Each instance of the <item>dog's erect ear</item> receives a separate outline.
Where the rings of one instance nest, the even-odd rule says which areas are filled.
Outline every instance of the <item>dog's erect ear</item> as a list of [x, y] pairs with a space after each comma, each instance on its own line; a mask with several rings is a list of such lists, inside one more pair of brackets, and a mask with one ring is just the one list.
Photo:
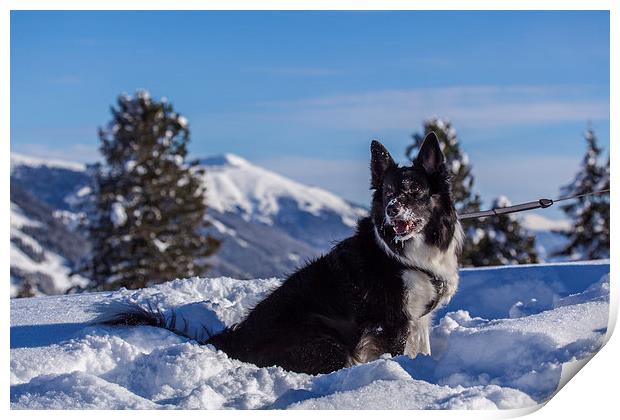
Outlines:
[[418, 163], [422, 165], [426, 172], [429, 174], [436, 172], [444, 161], [444, 156], [442, 152], [436, 134], [433, 132], [429, 132], [425, 138], [416, 159]]
[[373, 140], [371, 144], [371, 188], [376, 189], [382, 185], [383, 178], [387, 169], [396, 165], [393, 159], [385, 147], [377, 140]]

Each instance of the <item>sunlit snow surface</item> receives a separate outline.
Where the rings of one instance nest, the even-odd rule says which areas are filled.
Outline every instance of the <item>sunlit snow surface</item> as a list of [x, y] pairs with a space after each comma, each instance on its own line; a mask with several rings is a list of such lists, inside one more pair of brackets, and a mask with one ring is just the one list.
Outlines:
[[[287, 372], [278, 367], [261, 368], [232, 359], [209, 346], [202, 346], [165, 330], [148, 327], [131, 328], [91, 326], [86, 323], [94, 316], [88, 311], [97, 302], [119, 299], [154, 305], [164, 311], [177, 307], [200, 309], [216, 323], [230, 324], [239, 321], [246, 310], [280, 284], [278, 279], [242, 281], [227, 278], [178, 280], [144, 290], [11, 300], [11, 408], [50, 409], [92, 408], [109, 409], [134, 408], [251, 409], [272, 408], [362, 409], [393, 408], [422, 409], [494, 409], [522, 408], [546, 401], [556, 390], [564, 366], [574, 361], [588, 359], [603, 343], [608, 321], [609, 261], [598, 262], [463, 270], [460, 289], [450, 305], [437, 314], [432, 335], [432, 357], [383, 356], [381, 360], [328, 374], [316, 376]], [[202, 305], [187, 305], [203, 301]]]

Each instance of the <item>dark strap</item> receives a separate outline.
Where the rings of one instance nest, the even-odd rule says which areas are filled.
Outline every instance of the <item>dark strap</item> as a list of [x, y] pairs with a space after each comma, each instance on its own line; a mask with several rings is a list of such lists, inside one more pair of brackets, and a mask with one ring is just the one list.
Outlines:
[[425, 269], [421, 267], [415, 266], [407, 266], [407, 268], [418, 271], [428, 276], [431, 283], [435, 289], [436, 293], [434, 299], [429, 302], [424, 313], [420, 318], [425, 316], [434, 310], [438, 305], [440, 300], [443, 296], [445, 292], [445, 280], [431, 271]]

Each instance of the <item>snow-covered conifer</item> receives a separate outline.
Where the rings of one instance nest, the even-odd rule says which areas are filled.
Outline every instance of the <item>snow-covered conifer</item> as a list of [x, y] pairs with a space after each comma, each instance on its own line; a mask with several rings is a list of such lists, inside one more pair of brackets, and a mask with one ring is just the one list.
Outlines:
[[[609, 195], [587, 195], [571, 201], [561, 207], [564, 212], [573, 224], [571, 229], [566, 232], [560, 232], [568, 238], [568, 244], [556, 254], [565, 255], [575, 260], [580, 260], [604, 258], [608, 258], [610, 252]], [[599, 160], [601, 149], [597, 143], [596, 137], [592, 128], [588, 128], [584, 137], [587, 144], [587, 149], [579, 170], [572, 183], [562, 188], [561, 192], [563, 196], [584, 194], [605, 188], [609, 188], [609, 160], [606, 167], [600, 167]]]
[[207, 268], [204, 260], [217, 249], [217, 241], [205, 234], [205, 211], [204, 192], [197, 163], [186, 161], [189, 131], [186, 119], [175, 112], [171, 104], [165, 100], [156, 101], [145, 91], [138, 91], [134, 97], [123, 95], [118, 98], [117, 106], [111, 109], [113, 117], [108, 127], [100, 130], [101, 151], [106, 162], [93, 167], [94, 177], [92, 188], [94, 203], [89, 225], [89, 234], [93, 247], [92, 255], [81, 272], [92, 281], [92, 289], [138, 288], [168, 280], [204, 274]]
[[[465, 235], [462, 253], [459, 261], [462, 266], [486, 266], [490, 265], [530, 263], [538, 261], [534, 244], [534, 238], [523, 229], [517, 218], [506, 216], [481, 219], [469, 219], [462, 222]], [[456, 130], [449, 121], [434, 117], [423, 122], [423, 132], [413, 134], [413, 144], [407, 147], [406, 154], [410, 159], [414, 159], [426, 135], [432, 131], [436, 133], [445, 157], [445, 162], [452, 175], [452, 191], [456, 209], [458, 213], [467, 213], [481, 210], [481, 199], [479, 194], [473, 191], [474, 177], [468, 156], [461, 148]], [[507, 199], [497, 199], [495, 204], [506, 205]]]
[[446, 164], [452, 175], [452, 189], [453, 197], [457, 211], [475, 211], [476, 205], [480, 205], [480, 197], [472, 192], [474, 180], [468, 155], [463, 152], [459, 143], [456, 130], [449, 121], [434, 117], [423, 122], [423, 132], [419, 132], [412, 135], [413, 143], [406, 148], [406, 154], [409, 159], [415, 159], [426, 135], [430, 132], [435, 132], [438, 138], [440, 146], [445, 157]]
[[[474, 226], [469, 226], [464, 222], [468, 238], [472, 247], [467, 255], [472, 266], [487, 266], [538, 263], [538, 258], [535, 245], [535, 237], [524, 229], [514, 214], [494, 216], [480, 220], [474, 221]], [[504, 196], [500, 196], [491, 203], [493, 208], [507, 207], [513, 204]]]
[[[601, 243], [602, 247], [607, 249], [607, 253], [603, 255], [609, 256], [610, 244], [610, 195], [608, 194], [600, 196], [600, 200], [598, 207], [603, 221], [602, 230], [599, 234], [601, 235]], [[608, 157], [607, 164], [603, 168], [603, 173], [601, 181], [599, 184], [598, 190], [610, 190], [610, 157]]]

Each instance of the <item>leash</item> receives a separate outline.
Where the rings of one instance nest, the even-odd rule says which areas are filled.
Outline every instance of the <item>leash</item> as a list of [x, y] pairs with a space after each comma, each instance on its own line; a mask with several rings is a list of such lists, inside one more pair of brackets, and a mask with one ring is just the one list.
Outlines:
[[606, 189], [602, 190], [585, 193], [569, 196], [560, 197], [555, 199], [549, 199], [543, 198], [536, 201], [529, 202], [506, 207], [495, 208], [488, 210], [469, 213], [459, 214], [457, 219], [462, 220], [477, 218], [481, 218], [525, 211], [540, 208], [546, 208], [552, 206], [554, 203], [567, 200], [574, 199], [586, 196], [606, 193], [610, 192], [610, 189]]

